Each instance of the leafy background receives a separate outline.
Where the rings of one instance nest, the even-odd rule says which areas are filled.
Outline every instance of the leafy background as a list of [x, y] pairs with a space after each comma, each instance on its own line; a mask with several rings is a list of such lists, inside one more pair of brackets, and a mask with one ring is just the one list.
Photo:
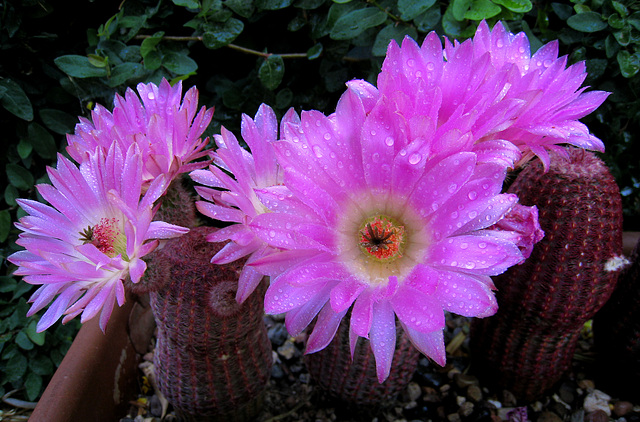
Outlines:
[[216, 109], [208, 134], [218, 133], [221, 125], [238, 132], [241, 112], [253, 115], [262, 101], [271, 105], [280, 116], [290, 107], [331, 112], [348, 79], [361, 78], [374, 82], [389, 41], [409, 35], [420, 42], [429, 31], [461, 40], [470, 37], [483, 18], [491, 25], [500, 19], [514, 32], [525, 31], [534, 51], [548, 41], [559, 39], [561, 55], [568, 54], [570, 63], [586, 60], [589, 75], [585, 84], [614, 93], [596, 112], [582, 120], [607, 144], [604, 158], [618, 182], [623, 196], [626, 230], [640, 231], [640, 162], [639, 131], [640, 9], [639, 2], [602, 0], [561, 2], [520, 0], [332, 0], [124, 0], [120, 3], [92, 1], [8, 0], [0, 4], [0, 120], [4, 152], [0, 157], [3, 169], [0, 175], [0, 256], [3, 262], [0, 283], [0, 394], [27, 401], [37, 400], [70, 344], [80, 324], [56, 325], [43, 334], [34, 332], [38, 316], [26, 318], [27, 300], [34, 289], [14, 276], [6, 257], [19, 248], [15, 244], [18, 233], [12, 223], [23, 215], [16, 203], [16, 197], [39, 198], [33, 184], [48, 182], [45, 166], [55, 164], [56, 153], [64, 153], [65, 134], [73, 131], [79, 115], [87, 117], [96, 102], [111, 108], [113, 96], [140, 82], [159, 82], [163, 77], [199, 88], [202, 104]]

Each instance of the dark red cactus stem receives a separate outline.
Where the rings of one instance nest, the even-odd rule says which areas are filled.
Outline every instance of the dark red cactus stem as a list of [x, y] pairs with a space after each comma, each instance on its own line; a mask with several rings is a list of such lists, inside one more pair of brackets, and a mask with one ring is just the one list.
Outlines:
[[575, 349], [583, 326], [606, 302], [614, 289], [619, 272], [609, 266], [622, 255], [622, 207], [618, 187], [603, 162], [593, 153], [574, 148], [568, 148], [568, 160], [555, 153], [551, 154], [551, 166], [546, 174], [539, 160], [534, 161], [520, 173], [508, 191], [517, 194], [522, 205], [537, 205], [539, 212], [539, 222], [546, 235], [534, 248], [530, 257], [523, 263], [494, 278], [497, 289], [498, 312], [492, 317], [472, 320], [470, 342], [473, 371], [497, 387], [509, 390], [524, 403], [531, 402], [555, 385], [570, 367]]
[[378, 381], [376, 370], [375, 359], [368, 340], [359, 337], [352, 361], [349, 344], [349, 313], [341, 323], [334, 338], [326, 348], [315, 353], [305, 355], [305, 362], [311, 377], [323, 390], [327, 391], [329, 395], [356, 406], [380, 406], [388, 403], [407, 387], [417, 367], [420, 354], [413, 346], [401, 327], [397, 323], [396, 349], [393, 358], [390, 375], [381, 385]]
[[610, 299], [594, 318], [593, 322], [594, 344], [597, 355], [597, 367], [600, 371], [597, 381], [603, 383], [607, 389], [619, 397], [634, 400], [640, 399], [640, 332], [640, 238], [628, 261], [628, 265], [621, 272], [617, 287]]
[[235, 300], [238, 278], [244, 262], [222, 265], [210, 264], [210, 258], [225, 245], [207, 242], [206, 235], [216, 230], [210, 227], [196, 227], [182, 237], [170, 240], [154, 254], [152, 265], [158, 266], [154, 276], [166, 279], [152, 284], [164, 287], [150, 292], [151, 305], [158, 326], [157, 341], [154, 358], [156, 376], [160, 389], [184, 421], [241, 421], [252, 420], [260, 410], [264, 390], [269, 379], [272, 362], [271, 346], [263, 320], [263, 299], [266, 288], [264, 281], [241, 306]]

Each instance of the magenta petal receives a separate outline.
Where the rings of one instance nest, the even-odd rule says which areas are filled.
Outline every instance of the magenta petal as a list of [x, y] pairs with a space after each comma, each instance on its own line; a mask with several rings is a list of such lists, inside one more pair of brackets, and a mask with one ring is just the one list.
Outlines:
[[467, 317], [485, 317], [495, 314], [498, 308], [498, 304], [490, 286], [474, 277], [457, 272], [449, 271], [451, 272], [443, 271], [439, 283], [437, 291], [435, 296], [445, 310]]
[[396, 341], [396, 330], [395, 315], [391, 304], [387, 301], [381, 301], [373, 305], [373, 315], [370, 336], [370, 343], [375, 357], [378, 382], [382, 384], [389, 375], [395, 349]]
[[347, 310], [340, 312], [334, 312], [331, 307], [327, 304], [320, 312], [315, 326], [307, 341], [305, 353], [307, 354], [319, 351], [325, 348], [331, 341], [335, 335], [339, 325]]
[[325, 305], [330, 297], [328, 293], [331, 289], [331, 286], [327, 286], [325, 290], [315, 296], [306, 303], [299, 307], [288, 312], [287, 313], [285, 319], [285, 325], [290, 335], [295, 336], [299, 334], [306, 328]]
[[402, 323], [403, 328], [409, 337], [413, 345], [422, 353], [436, 362], [440, 366], [444, 367], [446, 363], [446, 354], [444, 341], [443, 330], [438, 330], [426, 333], [420, 332], [409, 327]]
[[367, 288], [367, 285], [362, 283], [357, 279], [353, 277], [349, 277], [343, 280], [332, 289], [330, 295], [332, 308], [336, 312], [341, 312], [349, 308], [360, 294]]
[[296, 287], [292, 286], [286, 282], [282, 282], [279, 277], [273, 280], [266, 293], [264, 302], [265, 312], [269, 314], [277, 314], [286, 312], [299, 307], [311, 300], [329, 283], [325, 280], [320, 280], [319, 282], [301, 287]]
[[371, 327], [373, 315], [373, 307], [374, 303], [373, 298], [373, 291], [369, 289], [362, 292], [355, 301], [352, 311], [350, 322], [351, 329], [359, 336], [365, 338], [369, 338], [369, 334]]
[[441, 304], [430, 295], [428, 295], [417, 289], [415, 289], [405, 283], [397, 290], [395, 294], [389, 301], [395, 313], [400, 321], [417, 331], [424, 332], [430, 332], [444, 328], [445, 320], [443, 309]]

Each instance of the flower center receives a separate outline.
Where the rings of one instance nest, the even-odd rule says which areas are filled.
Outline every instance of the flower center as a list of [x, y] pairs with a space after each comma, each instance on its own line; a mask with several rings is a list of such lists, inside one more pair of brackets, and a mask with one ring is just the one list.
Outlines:
[[359, 232], [359, 245], [364, 255], [368, 258], [374, 258], [382, 262], [389, 262], [394, 260], [403, 256], [405, 228], [389, 217], [384, 215], [377, 215], [365, 221]]
[[114, 257], [121, 253], [126, 260], [126, 238], [117, 225], [118, 221], [116, 218], [103, 218], [94, 227], [89, 226], [80, 233], [80, 239], [84, 244], [91, 243], [103, 253], [110, 257]]

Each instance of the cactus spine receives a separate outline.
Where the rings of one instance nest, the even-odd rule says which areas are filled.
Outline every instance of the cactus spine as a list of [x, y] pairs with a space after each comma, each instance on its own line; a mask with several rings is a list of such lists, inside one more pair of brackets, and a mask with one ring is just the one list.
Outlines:
[[603, 162], [590, 152], [573, 148], [567, 149], [568, 159], [553, 153], [550, 167], [546, 173], [538, 160], [534, 161], [517, 176], [509, 191], [518, 195], [523, 205], [536, 205], [539, 209], [539, 222], [546, 235], [534, 248], [531, 256], [521, 265], [513, 267], [495, 279], [499, 309], [496, 315], [485, 319], [474, 320], [471, 325], [470, 342], [474, 371], [503, 388], [508, 389], [524, 402], [530, 402], [553, 386], [569, 368], [582, 327], [606, 302], [615, 287], [618, 272], [609, 270], [607, 263], [622, 254], [622, 208], [618, 187]]

